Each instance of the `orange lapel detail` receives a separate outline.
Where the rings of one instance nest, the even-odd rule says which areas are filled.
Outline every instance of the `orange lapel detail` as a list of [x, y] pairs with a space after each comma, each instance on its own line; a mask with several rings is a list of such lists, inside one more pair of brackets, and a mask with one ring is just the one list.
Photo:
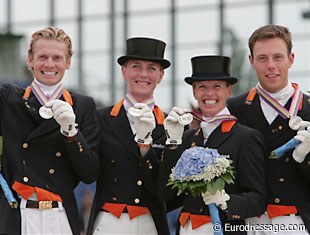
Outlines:
[[153, 111], [157, 121], [158, 126], [159, 125], [163, 125], [163, 124], [165, 117], [165, 116], [162, 110], [156, 105], [154, 107], [154, 111]]
[[235, 125], [236, 121], [237, 120], [228, 120], [230, 121], [226, 121], [222, 122], [222, 127], [221, 125], [222, 131], [222, 132], [226, 133], [231, 131], [232, 127]]
[[253, 87], [248, 94], [248, 95], [246, 99], [245, 104], [250, 105], [251, 105], [255, 97], [256, 93], [256, 89], [257, 88]]
[[122, 99], [122, 100], [118, 102], [118, 103], [114, 105], [110, 113], [110, 115], [115, 117], [118, 116], [119, 113], [124, 101], [124, 99]]

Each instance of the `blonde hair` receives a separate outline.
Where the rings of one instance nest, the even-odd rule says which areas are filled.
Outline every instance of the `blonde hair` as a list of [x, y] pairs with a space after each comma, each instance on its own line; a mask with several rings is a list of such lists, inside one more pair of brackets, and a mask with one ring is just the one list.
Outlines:
[[28, 51], [28, 55], [33, 55], [33, 49], [35, 42], [36, 42], [40, 39], [55, 39], [65, 43], [67, 47], [67, 51], [70, 58], [73, 54], [72, 45], [71, 39], [62, 29], [55, 27], [50, 26], [43, 29], [37, 31], [32, 34], [30, 44]]

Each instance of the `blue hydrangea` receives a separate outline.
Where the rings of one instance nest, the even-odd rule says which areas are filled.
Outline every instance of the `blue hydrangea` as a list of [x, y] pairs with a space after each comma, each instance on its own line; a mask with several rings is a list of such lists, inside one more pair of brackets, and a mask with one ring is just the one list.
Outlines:
[[188, 177], [202, 173], [206, 167], [215, 165], [214, 164], [214, 160], [217, 158], [222, 157], [222, 155], [220, 155], [216, 149], [213, 149], [201, 147], [193, 147], [184, 151], [181, 156], [173, 170], [174, 179], [178, 179], [181, 180]]

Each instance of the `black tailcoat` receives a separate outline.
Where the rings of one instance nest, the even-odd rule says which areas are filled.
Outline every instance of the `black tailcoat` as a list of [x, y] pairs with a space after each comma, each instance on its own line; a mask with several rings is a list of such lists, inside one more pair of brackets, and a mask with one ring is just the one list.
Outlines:
[[[230, 224], [244, 224], [244, 219], [247, 218], [260, 215], [265, 211], [267, 200], [265, 180], [265, 176], [266, 166], [265, 162], [266, 154], [261, 134], [257, 131], [236, 123], [229, 132], [222, 132], [222, 124], [213, 131], [206, 143], [206, 147], [218, 150], [219, 154], [229, 155], [233, 163], [235, 174], [234, 184], [225, 184], [225, 191], [230, 197], [228, 204], [228, 211], [224, 212], [219, 209], [223, 227], [225, 227], [225, 223]], [[182, 145], [174, 150], [166, 148], [163, 155], [160, 167], [159, 182], [158, 184], [161, 188], [161, 194], [164, 199], [169, 201], [176, 197], [176, 190], [171, 190], [171, 186], [165, 186], [172, 169], [184, 150], [194, 146], [203, 146], [203, 135], [201, 129], [196, 130], [189, 130], [184, 133]], [[176, 202], [182, 202], [182, 212], [187, 212], [198, 215], [209, 215], [208, 206], [205, 205], [201, 196], [193, 197], [188, 191], [176, 198]], [[246, 234], [246, 232], [235, 232], [224, 231], [225, 234]]]
[[100, 153], [101, 169], [99, 177], [97, 181], [97, 187], [93, 204], [87, 233], [92, 234], [94, 227], [94, 223], [99, 212], [104, 203], [119, 203], [139, 206], [148, 207], [154, 220], [159, 235], [168, 235], [169, 231], [167, 223], [164, 203], [157, 195], [156, 181], [158, 172], [159, 161], [159, 157], [164, 147], [165, 137], [164, 129], [162, 125], [157, 125], [152, 134], [153, 142], [153, 146], [146, 156], [141, 158], [137, 144], [134, 140], [134, 136], [132, 132], [126, 112], [123, 106], [117, 116], [110, 115], [112, 107], [110, 107], [98, 110], [98, 117], [101, 127], [101, 138]]
[[[99, 160], [97, 155], [99, 139], [99, 124], [96, 115], [96, 109], [95, 104], [92, 98], [72, 93], [73, 107], [79, 127], [78, 133], [71, 142], [67, 141], [65, 136], [60, 133], [60, 127], [54, 118], [46, 120], [39, 116], [38, 110], [41, 106], [34, 95], [31, 93], [30, 97], [26, 99], [22, 98], [25, 90], [10, 84], [3, 84], [0, 88], [0, 111], [1, 133], [3, 140], [2, 173], [10, 186], [16, 181], [31, 186], [38, 187], [60, 195], [63, 201], [63, 203], [73, 234], [80, 234], [80, 226], [76, 202], [73, 190], [77, 184], [81, 181], [88, 183], [95, 181], [99, 173]], [[15, 235], [21, 233], [21, 221], [19, 209], [14, 209], [10, 208], [3, 193], [0, 188], [0, 234], [11, 234]]]
[[[290, 206], [295, 205], [307, 228], [310, 232], [310, 155], [309, 153], [302, 163], [297, 163], [292, 157], [293, 150], [284, 153], [286, 154], [280, 159], [268, 159], [267, 164], [267, 176], [268, 198], [268, 203], [278, 205], [286, 205]], [[278, 115], [274, 121], [270, 124], [267, 121], [261, 108], [259, 97], [257, 94], [251, 104], [246, 104], [245, 101], [248, 93], [232, 98], [228, 102], [228, 106], [232, 114], [238, 117], [239, 121], [245, 125], [257, 129], [263, 134], [268, 153], [287, 142], [296, 135], [296, 131], [291, 130], [288, 124], [288, 119], [284, 119]], [[301, 117], [303, 120], [310, 121], [310, 110], [309, 97], [303, 94], [302, 108], [297, 115]], [[285, 106], [288, 110], [291, 103], [291, 99], [290, 99]]]

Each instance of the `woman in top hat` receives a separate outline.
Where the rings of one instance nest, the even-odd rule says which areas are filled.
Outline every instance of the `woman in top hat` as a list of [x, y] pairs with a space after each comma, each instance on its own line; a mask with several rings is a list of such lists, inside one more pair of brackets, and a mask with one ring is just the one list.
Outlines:
[[161, 196], [168, 201], [176, 197], [176, 191], [166, 186], [169, 174], [184, 150], [194, 146], [202, 146], [215, 149], [221, 154], [229, 156], [233, 163], [235, 174], [234, 184], [227, 184], [224, 190], [213, 195], [207, 192], [194, 198], [188, 191], [182, 194], [177, 198], [182, 201], [182, 209], [179, 221], [179, 234], [214, 234], [207, 204], [215, 203], [219, 208], [224, 234], [246, 234], [245, 218], [261, 215], [266, 207], [265, 172], [266, 168], [265, 163], [266, 154], [261, 134], [257, 131], [239, 124], [235, 117], [230, 114], [225, 102], [232, 92], [232, 85], [237, 82], [237, 78], [230, 76], [230, 58], [222, 56], [198, 56], [191, 59], [193, 73], [191, 77], [186, 77], [184, 81], [192, 86], [193, 94], [198, 103], [202, 113], [200, 128], [187, 130], [183, 133], [183, 125], [178, 122], [178, 117], [184, 113], [183, 109], [174, 107], [165, 120], [164, 125], [167, 135], [166, 147], [161, 160], [159, 179], [161, 187]]
[[165, 135], [163, 126], [164, 114], [155, 104], [153, 95], [156, 87], [161, 81], [164, 74], [164, 70], [170, 66], [170, 62], [163, 58], [166, 44], [160, 40], [149, 38], [132, 38], [127, 40], [127, 54], [118, 58], [118, 62], [121, 66], [123, 77], [127, 84], [127, 94], [125, 98], [113, 106], [98, 110], [98, 115], [101, 127], [101, 142], [99, 155], [101, 162], [101, 172], [97, 182], [97, 187], [93, 204], [87, 234], [148, 234], [152, 235], [159, 234], [165, 235], [169, 234], [164, 203], [157, 195], [156, 182], [159, 164], [159, 157], [164, 147]]

